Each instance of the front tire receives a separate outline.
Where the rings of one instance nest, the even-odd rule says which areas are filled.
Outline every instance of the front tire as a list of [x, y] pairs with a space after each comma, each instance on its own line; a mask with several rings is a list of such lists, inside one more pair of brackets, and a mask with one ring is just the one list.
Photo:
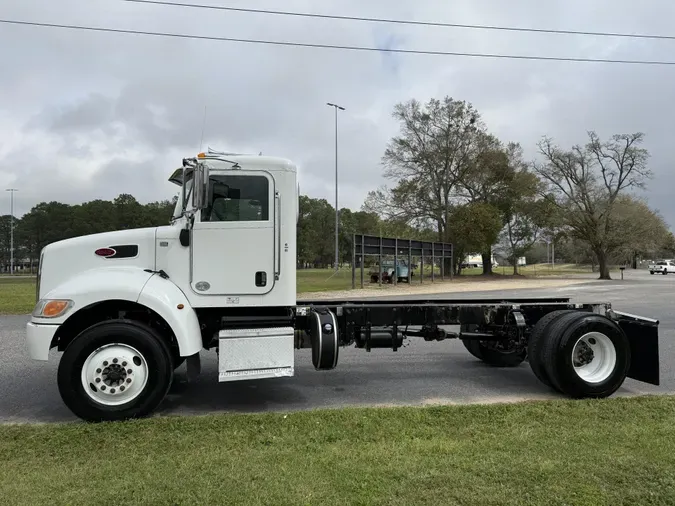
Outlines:
[[129, 320], [115, 320], [100, 323], [88, 328], [78, 335], [67, 347], [59, 364], [58, 373], [58, 388], [64, 403], [78, 417], [90, 422], [114, 421], [147, 416], [159, 406], [171, 386], [174, 368], [170, 349], [155, 330], [141, 323]]
[[610, 396], [623, 384], [630, 366], [631, 357], [629, 341], [621, 328], [614, 322], [608, 318], [599, 314], [576, 311], [569, 314], [560, 316], [550, 326], [543, 338], [541, 354], [545, 369], [554, 387], [564, 394], [574, 398], [602, 398]]

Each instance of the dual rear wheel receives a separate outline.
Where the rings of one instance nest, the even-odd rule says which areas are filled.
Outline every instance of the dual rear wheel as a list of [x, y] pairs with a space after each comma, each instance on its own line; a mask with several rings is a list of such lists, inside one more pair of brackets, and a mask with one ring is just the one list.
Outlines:
[[601, 398], [611, 396], [623, 383], [629, 370], [631, 358], [630, 344], [627, 337], [618, 324], [603, 315], [580, 311], [554, 311], [543, 318], [535, 325], [528, 344], [528, 351], [530, 366], [537, 377], [544, 383], [561, 393], [574, 398]]
[[630, 366], [630, 345], [624, 332], [616, 323], [603, 315], [575, 310], [560, 310], [551, 312], [540, 319], [533, 328], [528, 340], [527, 350], [518, 349], [498, 351], [477, 341], [464, 340], [464, 345], [471, 354], [490, 365], [502, 367], [516, 367], [527, 358], [534, 374], [544, 384], [561, 393], [574, 398], [599, 398], [611, 396], [624, 382]]

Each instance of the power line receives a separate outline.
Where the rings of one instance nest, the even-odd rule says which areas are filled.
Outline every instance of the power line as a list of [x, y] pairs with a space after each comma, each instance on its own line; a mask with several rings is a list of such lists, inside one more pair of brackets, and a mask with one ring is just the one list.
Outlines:
[[503, 59], [550, 61], [567, 62], [604, 63], [645, 65], [671, 66], [675, 65], [675, 61], [640, 60], [604, 59], [587, 58], [502, 54], [476, 53], [385, 48], [325, 44], [238, 38], [185, 34], [165, 32], [156, 32], [135, 30], [85, 26], [0, 19], [0, 24], [10, 24], [27, 26], [56, 28], [87, 31], [175, 38], [256, 44], [295, 47], [370, 52], [376, 52], [421, 55], [446, 56]]
[[161, 0], [120, 0], [125, 2], [180, 7], [250, 13], [299, 17], [336, 20], [408, 25], [432, 27], [444, 27], [485, 30], [523, 32], [551, 34], [574, 35], [646, 39], [667, 40], [675, 40], [675, 35], [637, 34], [614, 32], [604, 32], [535, 28], [451, 23], [381, 18], [335, 15], [300, 12], [259, 9], [232, 7], [177, 2]]

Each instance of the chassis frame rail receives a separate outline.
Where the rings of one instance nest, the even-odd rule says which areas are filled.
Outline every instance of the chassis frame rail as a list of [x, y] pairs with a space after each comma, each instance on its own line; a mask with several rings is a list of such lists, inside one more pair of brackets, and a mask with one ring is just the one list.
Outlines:
[[[658, 320], [613, 310], [610, 303], [572, 303], [569, 298], [516, 298], [504, 299], [487, 299], [369, 300], [355, 300], [335, 301], [309, 300], [299, 301], [293, 310], [296, 330], [296, 348], [310, 347], [311, 331], [310, 316], [314, 313], [331, 315], [335, 324], [336, 346], [348, 346], [353, 344], [368, 351], [374, 348], [390, 348], [397, 352], [406, 337], [421, 337], [427, 341], [440, 341], [454, 338], [469, 341], [512, 343], [519, 342], [526, 345], [533, 328], [540, 319], [553, 311], [568, 310], [598, 314], [615, 322], [627, 336], [630, 345], [631, 359], [627, 377], [659, 386], [659, 365]], [[459, 326], [459, 331], [453, 331], [443, 327]], [[331, 321], [326, 319], [327, 325], [326, 329], [331, 329]]]

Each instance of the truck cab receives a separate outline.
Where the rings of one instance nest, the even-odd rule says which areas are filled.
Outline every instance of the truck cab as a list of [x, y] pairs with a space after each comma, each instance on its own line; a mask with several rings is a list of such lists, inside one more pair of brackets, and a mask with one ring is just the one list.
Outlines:
[[192, 307], [200, 308], [240, 306], [289, 306], [295, 304], [296, 284], [296, 230], [299, 211], [296, 167], [289, 161], [277, 158], [257, 156], [233, 156], [201, 153], [196, 160], [186, 160], [185, 165], [171, 176], [170, 181], [181, 186], [180, 197], [176, 205], [172, 225], [158, 228], [156, 239], [156, 269], [166, 272], [186, 295]]
[[[104, 419], [139, 415], [150, 405], [143, 395], [162, 395], [163, 383], [146, 392], [153, 370], [173, 369], [186, 361], [190, 375], [200, 372], [200, 350], [216, 348], [220, 353], [220, 381], [294, 375], [292, 309], [296, 302], [296, 230], [299, 213], [299, 201], [296, 166], [284, 158], [210, 152], [184, 159], [182, 166], [168, 178], [181, 189], [170, 225], [123, 230], [72, 238], [47, 245], [41, 253], [38, 273], [36, 305], [27, 327], [27, 346], [32, 359], [48, 360], [51, 348], [65, 352], [59, 364], [59, 389], [66, 404], [83, 419]], [[161, 379], [170, 383], [171, 373]]]

